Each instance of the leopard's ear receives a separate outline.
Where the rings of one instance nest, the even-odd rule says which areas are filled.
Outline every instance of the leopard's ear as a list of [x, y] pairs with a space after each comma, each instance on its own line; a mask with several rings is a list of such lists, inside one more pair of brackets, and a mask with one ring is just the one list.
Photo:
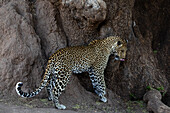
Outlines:
[[117, 44], [119, 46], [122, 44], [121, 41], [118, 41]]

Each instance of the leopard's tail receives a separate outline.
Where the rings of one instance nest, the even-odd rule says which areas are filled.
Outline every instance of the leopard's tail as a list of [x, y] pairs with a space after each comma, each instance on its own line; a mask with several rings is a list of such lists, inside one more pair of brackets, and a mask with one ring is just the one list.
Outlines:
[[34, 91], [29, 93], [25, 92], [22, 91], [21, 88], [23, 85], [23, 83], [22, 82], [18, 82], [16, 85], [16, 91], [19, 96], [26, 98], [28, 98], [36, 96], [43, 88], [47, 86], [48, 82], [50, 79], [50, 73], [48, 70], [47, 72], [48, 68], [45, 73], [44, 76], [44, 77], [39, 87], [40, 88], [38, 88]]

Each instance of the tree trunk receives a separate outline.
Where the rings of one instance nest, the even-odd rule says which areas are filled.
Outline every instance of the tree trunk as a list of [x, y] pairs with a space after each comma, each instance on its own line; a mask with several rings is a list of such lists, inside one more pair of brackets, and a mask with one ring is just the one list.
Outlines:
[[[111, 95], [116, 94], [123, 99], [141, 99], [146, 92], [148, 86], [157, 89], [162, 87], [162, 92], [167, 92], [164, 98], [169, 99], [170, 103], [170, 88], [168, 91], [170, 79], [170, 73], [169, 69], [170, 65], [170, 58], [168, 54], [169, 50], [170, 22], [170, 4], [168, 0], [161, 0], [157, 1], [153, 0], [93, 0], [27, 0], [0, 0], [0, 91], [1, 95], [10, 94], [16, 95], [15, 86], [18, 81], [22, 81], [24, 83], [25, 91], [38, 87], [42, 79], [44, 71], [48, 58], [58, 49], [68, 46], [86, 45], [92, 40], [104, 38], [108, 36], [115, 35], [119, 36], [124, 39], [128, 40], [128, 48], [126, 62], [114, 61], [114, 56], [110, 56], [109, 62], [105, 71], [105, 79], [107, 87], [107, 95], [111, 103], [115, 99]], [[73, 102], [71, 103], [83, 102], [79, 100], [88, 100], [92, 102], [94, 100], [90, 98], [95, 98], [93, 89], [87, 73], [82, 73], [84, 74], [73, 75], [68, 86], [60, 99], [66, 103]], [[40, 93], [40, 97], [47, 97], [45, 90], [44, 93]], [[166, 103], [170, 105], [167, 99]]]

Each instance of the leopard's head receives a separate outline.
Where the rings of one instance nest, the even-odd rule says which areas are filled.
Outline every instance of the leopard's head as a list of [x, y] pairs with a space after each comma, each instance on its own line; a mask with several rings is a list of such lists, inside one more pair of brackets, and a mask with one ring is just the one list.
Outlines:
[[115, 60], [125, 61], [127, 48], [127, 42], [124, 40], [121, 40], [117, 41], [117, 46], [114, 52], [115, 58]]
[[115, 60], [125, 61], [126, 54], [127, 48], [127, 41], [124, 41], [126, 40], [119, 38], [121, 37], [115, 36], [110, 36], [104, 39], [99, 40], [95, 40], [89, 43], [91, 44], [88, 45], [98, 45], [96, 46], [102, 48], [106, 48], [105, 50], [111, 53], [108, 55], [113, 54], [115, 55]]
[[110, 48], [110, 54], [114, 54], [115, 56], [115, 60], [125, 61], [126, 54], [127, 48], [127, 41], [117, 36], [110, 36], [106, 38], [106, 40], [105, 38], [103, 42], [106, 47], [106, 48]]

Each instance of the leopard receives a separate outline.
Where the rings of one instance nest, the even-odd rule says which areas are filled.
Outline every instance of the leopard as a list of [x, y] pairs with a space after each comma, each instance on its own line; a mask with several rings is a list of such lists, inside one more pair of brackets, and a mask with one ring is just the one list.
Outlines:
[[43, 78], [38, 88], [32, 92], [27, 93], [27, 92], [22, 91], [21, 87], [23, 86], [23, 82], [18, 82], [16, 85], [16, 91], [19, 96], [26, 98], [34, 97], [36, 95], [45, 87], [46, 87], [48, 95], [48, 100], [53, 101], [54, 104], [57, 109], [66, 109], [66, 105], [60, 104], [59, 99], [59, 97], [61, 94], [65, 89], [71, 75], [86, 72], [90, 73], [89, 74], [90, 79], [95, 92], [99, 97], [100, 101], [105, 102], [107, 102], [106, 93], [106, 86], [104, 78], [104, 71], [107, 65], [108, 60], [110, 55], [112, 54], [116, 57], [113, 59], [120, 61], [125, 61], [126, 57], [127, 46], [127, 42], [123, 39], [122, 39], [118, 36], [110, 36], [103, 39], [94, 40], [87, 45], [81, 46], [72, 46], [63, 48], [58, 50], [53, 54], [49, 57]]

